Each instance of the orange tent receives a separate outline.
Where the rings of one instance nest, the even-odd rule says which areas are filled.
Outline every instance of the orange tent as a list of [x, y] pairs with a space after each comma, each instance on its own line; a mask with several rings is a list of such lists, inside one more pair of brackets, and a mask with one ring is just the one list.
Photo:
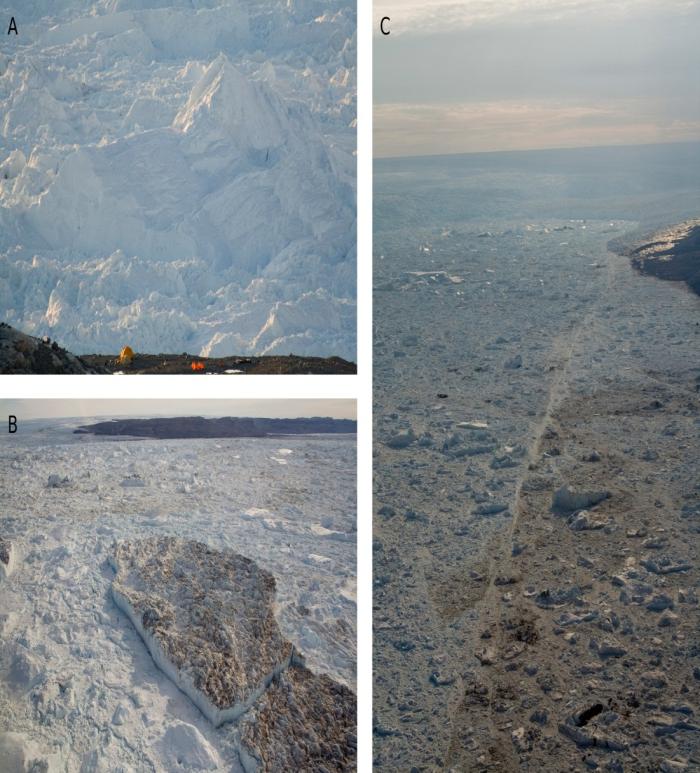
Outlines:
[[118, 358], [118, 362], [123, 365], [130, 364], [135, 356], [133, 350], [128, 346], [124, 346], [121, 351]]

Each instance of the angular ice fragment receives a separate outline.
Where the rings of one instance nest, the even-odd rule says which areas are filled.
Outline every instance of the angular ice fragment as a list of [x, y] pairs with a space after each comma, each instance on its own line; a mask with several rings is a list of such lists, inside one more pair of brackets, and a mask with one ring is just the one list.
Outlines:
[[10, 540], [0, 537], [0, 580], [4, 579], [12, 573], [15, 567], [17, 559], [17, 552], [15, 546]]
[[553, 495], [552, 510], [562, 512], [571, 512], [592, 507], [611, 496], [608, 491], [576, 491], [565, 485], [557, 490]]

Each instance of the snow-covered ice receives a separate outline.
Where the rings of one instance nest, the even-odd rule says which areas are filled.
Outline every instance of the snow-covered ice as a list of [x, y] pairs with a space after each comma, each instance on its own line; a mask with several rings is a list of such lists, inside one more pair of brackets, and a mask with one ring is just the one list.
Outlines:
[[[279, 439], [119, 440], [71, 434], [80, 421], [24, 424], [24, 437], [4, 436], [0, 442], [0, 487], [5, 495], [0, 534], [17, 548], [14, 570], [0, 585], [0, 747], [24, 758], [46, 760], [50, 770], [175, 770], [182, 769], [241, 770], [241, 760], [264, 766], [270, 752], [253, 726], [259, 720], [271, 723], [270, 738], [282, 739], [283, 728], [274, 728], [274, 708], [290, 688], [306, 702], [320, 688], [293, 686], [317, 677], [291, 674], [260, 704], [237, 721], [216, 727], [156, 664], [136, 628], [112, 598], [114, 544], [170, 535], [246, 556], [276, 579], [275, 616], [283, 637], [302, 653], [311, 671], [354, 689], [356, 620], [355, 587], [356, 546], [355, 441], [353, 436], [285, 437], [285, 466], [271, 459], [281, 452]], [[70, 487], [47, 487], [48, 474], [71, 478]], [[123, 487], [121, 482], [135, 475], [148, 482], [144, 487]], [[246, 752], [240, 751], [243, 735], [251, 739]], [[328, 701], [337, 687], [323, 687]]]
[[[48, 334], [76, 353], [118, 351], [126, 342], [139, 351], [197, 352], [203, 355], [293, 353], [355, 358], [355, 41], [355, 5], [342, 0], [303, 0], [299, 2], [114, 0], [62, 0], [22, 7], [20, 36], [10, 39], [0, 59], [0, 315], [9, 323], [31, 334]], [[3, 16], [18, 11], [0, 0]]]

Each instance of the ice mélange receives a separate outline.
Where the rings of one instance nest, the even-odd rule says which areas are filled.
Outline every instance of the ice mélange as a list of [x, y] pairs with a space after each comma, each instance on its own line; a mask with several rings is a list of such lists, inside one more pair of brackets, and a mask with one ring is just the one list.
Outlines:
[[25, 421], [18, 410], [20, 432], [0, 445], [0, 483], [7, 504], [0, 516], [0, 745], [4, 760], [33, 760], [50, 770], [247, 770], [325, 769], [338, 772], [353, 769], [356, 740], [355, 713], [355, 439], [351, 434], [256, 438], [116, 439], [73, 433], [83, 419]]
[[516, 771], [526, 769], [693, 770], [698, 758], [697, 708], [692, 698], [700, 675], [697, 640], [700, 581], [697, 548], [699, 497], [698, 297], [682, 284], [639, 275], [628, 256], [607, 249], [627, 235], [696, 217], [700, 211], [699, 143], [650, 147], [604, 148], [375, 161], [375, 269], [374, 764], [380, 770]]

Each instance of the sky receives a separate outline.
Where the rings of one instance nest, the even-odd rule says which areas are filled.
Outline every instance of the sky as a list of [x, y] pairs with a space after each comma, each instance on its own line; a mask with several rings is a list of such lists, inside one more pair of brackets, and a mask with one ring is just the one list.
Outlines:
[[10, 414], [21, 420], [84, 417], [113, 417], [200, 416], [219, 417], [226, 416], [280, 418], [291, 418], [317, 416], [356, 419], [356, 404], [354, 400], [332, 399], [318, 399], [314, 400], [298, 399], [219, 400], [215, 399], [199, 400], [159, 400], [155, 399], [101, 400], [59, 400], [27, 399], [23, 400], [4, 400], [0, 402], [0, 417], [4, 423]]
[[[700, 23], [700, 0], [515, 0], [374, 0], [374, 156], [381, 157], [700, 140], [700, 45], [696, 42]], [[390, 16], [390, 36], [378, 35], [380, 17]]]

